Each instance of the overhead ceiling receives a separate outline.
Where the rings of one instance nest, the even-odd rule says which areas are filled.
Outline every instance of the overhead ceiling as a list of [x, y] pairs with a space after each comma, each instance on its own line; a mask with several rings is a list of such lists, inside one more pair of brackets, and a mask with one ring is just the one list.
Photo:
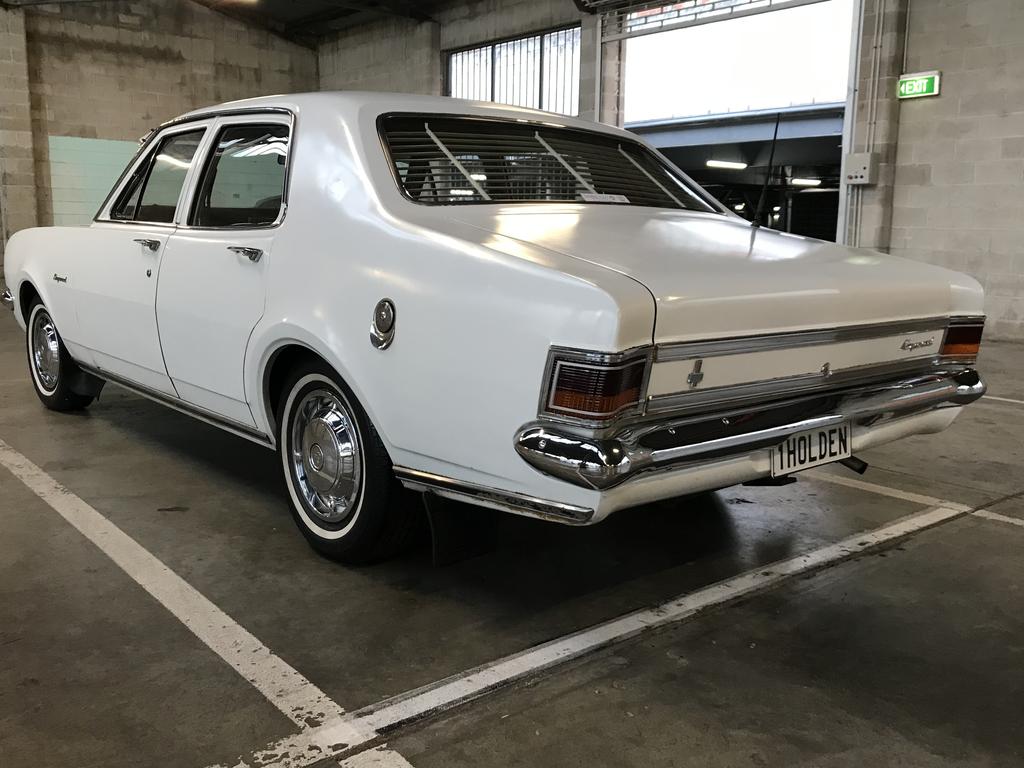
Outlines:
[[302, 42], [314, 42], [325, 35], [379, 19], [388, 17], [424, 21], [432, 20], [431, 13], [444, 2], [437, 0], [194, 0], [201, 4], [230, 16], [267, 28], [285, 37]]
[[[266, 28], [287, 38], [310, 45], [325, 35], [386, 17], [410, 19], [416, 21], [430, 21], [432, 12], [451, 0], [360, 0], [193, 0], [200, 4], [245, 22]], [[35, 5], [54, 5], [93, 2], [97, 0], [0, 0], [0, 7], [23, 7]]]

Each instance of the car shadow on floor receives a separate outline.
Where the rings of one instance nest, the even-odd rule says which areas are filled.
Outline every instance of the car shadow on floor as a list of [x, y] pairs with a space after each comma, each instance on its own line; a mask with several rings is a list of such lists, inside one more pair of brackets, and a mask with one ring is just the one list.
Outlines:
[[[733, 575], [747, 565], [730, 508], [717, 493], [707, 493], [664, 501], [618, 512], [596, 526], [572, 527], [452, 502], [474, 523], [464, 552], [436, 567], [430, 532], [420, 494], [408, 493], [406, 503], [416, 504], [422, 531], [410, 550], [391, 560], [359, 570], [395, 588], [426, 593], [455, 591], [468, 602], [503, 603], [512, 608], [532, 611], [633, 582], [638, 599], [644, 594], [644, 586], [665, 580], [670, 591], [655, 590], [655, 600], [676, 593], [681, 585], [698, 586]], [[276, 453], [134, 395], [117, 391], [90, 415], [142, 444], [152, 444], [181, 458], [184, 465], [199, 465], [206, 481], [244, 486], [246, 493], [264, 497], [286, 517], [285, 487]], [[791, 542], [782, 531], [771, 543], [773, 552], [786, 554]], [[662, 579], [666, 572], [676, 572], [671, 578]], [[311, 550], [308, 557], [320, 560]]]

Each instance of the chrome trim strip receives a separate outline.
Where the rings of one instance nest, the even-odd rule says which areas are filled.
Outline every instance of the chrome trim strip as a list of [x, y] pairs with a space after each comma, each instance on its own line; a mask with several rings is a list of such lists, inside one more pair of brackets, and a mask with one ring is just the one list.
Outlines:
[[[706, 412], [699, 418], [671, 419], [627, 428], [606, 439], [591, 438], [544, 424], [529, 424], [520, 429], [514, 440], [514, 448], [526, 462], [543, 473], [585, 488], [604, 490], [626, 481], [641, 472], [673, 468], [675, 462], [713, 460], [716, 455], [731, 458], [740, 453], [760, 450], [794, 433], [847, 421], [862, 425], [873, 425], [881, 421], [937, 408], [962, 406], [975, 401], [985, 393], [987, 388], [973, 368], [939, 369], [908, 379], [894, 379], [836, 394], [840, 399], [831, 412], [760, 429], [687, 443], [686, 427], [695, 421], [708, 422], [720, 418], [727, 425], [734, 413]], [[669, 446], [653, 449], [642, 443], [642, 439], [656, 434], [669, 440]], [[810, 398], [798, 398], [776, 406], [794, 405]]]
[[647, 414], [670, 412], [683, 414], [710, 407], [724, 406], [747, 402], [762, 403], [767, 397], [832, 391], [854, 384], [867, 384], [888, 379], [900, 374], [927, 373], [934, 371], [939, 362], [937, 355], [893, 362], [851, 367], [831, 372], [828, 376], [817, 373], [752, 382], [748, 384], [726, 386], [690, 392], [684, 391], [651, 397], [648, 401]]
[[456, 500], [522, 515], [572, 525], [586, 525], [596, 514], [593, 509], [553, 501], [461, 481], [448, 477], [396, 465], [394, 471], [397, 478], [409, 489], [433, 493]]
[[668, 362], [735, 354], [839, 343], [928, 331], [944, 331], [951, 319], [945, 317], [927, 318], [814, 330], [727, 338], [708, 341], [678, 342], [656, 346], [655, 363]]
[[165, 394], [128, 380], [107, 371], [78, 363], [79, 367], [90, 374], [165, 406], [268, 448], [275, 449], [275, 441], [262, 432]]
[[0, 303], [4, 307], [12, 311], [14, 310], [15, 304], [13, 295], [9, 288], [5, 288], [0, 296]]

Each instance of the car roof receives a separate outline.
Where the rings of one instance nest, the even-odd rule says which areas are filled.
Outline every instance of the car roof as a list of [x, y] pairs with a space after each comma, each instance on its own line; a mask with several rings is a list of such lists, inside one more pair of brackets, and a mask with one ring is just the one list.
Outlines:
[[429, 95], [354, 91], [321, 91], [302, 93], [275, 95], [232, 101], [193, 110], [169, 121], [163, 125], [231, 112], [269, 110], [285, 110], [298, 114], [347, 114], [353, 117], [362, 112], [370, 111], [380, 114], [395, 112], [477, 116], [510, 119], [519, 119], [587, 130], [594, 130], [635, 139], [635, 135], [618, 128], [556, 113], [495, 103]]

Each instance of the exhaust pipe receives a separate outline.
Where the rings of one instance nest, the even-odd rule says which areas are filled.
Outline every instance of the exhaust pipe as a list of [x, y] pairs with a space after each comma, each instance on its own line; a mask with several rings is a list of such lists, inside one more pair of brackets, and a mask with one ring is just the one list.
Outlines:
[[852, 456], [839, 460], [838, 463], [858, 474], [863, 476], [869, 467], [868, 463], [854, 456]]

